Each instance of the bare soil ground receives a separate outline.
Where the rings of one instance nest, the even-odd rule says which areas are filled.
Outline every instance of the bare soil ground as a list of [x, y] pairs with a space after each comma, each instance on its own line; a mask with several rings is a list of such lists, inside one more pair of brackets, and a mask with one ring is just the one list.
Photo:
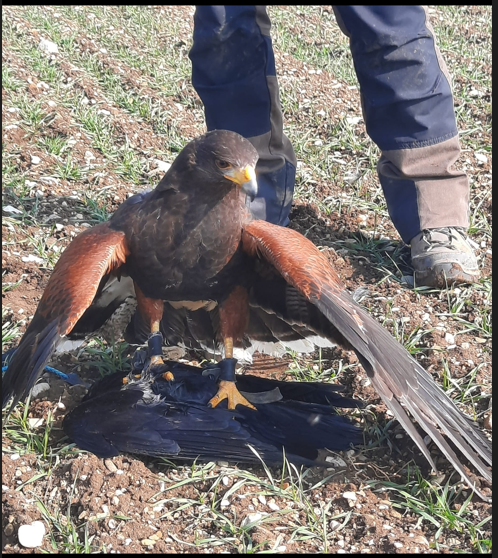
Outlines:
[[[491, 552], [491, 508], [459, 483], [438, 451], [433, 454], [442, 474], [436, 477], [375, 393], [354, 356], [340, 349], [305, 357], [293, 354], [282, 360], [260, 358], [250, 372], [279, 378], [338, 381], [368, 406], [354, 417], [365, 426], [365, 447], [342, 456], [345, 466], [294, 470], [216, 463], [188, 465], [125, 456], [105, 461], [71, 446], [61, 429], [62, 418], [85, 395], [82, 386], [71, 387], [50, 373], [43, 376], [50, 388], [11, 418], [2, 438], [2, 550], [7, 553], [56, 552], [276, 552], [280, 553], [343, 552], [380, 553]], [[2, 351], [15, 345], [32, 317], [58, 255], [79, 231], [107, 218], [127, 196], [157, 183], [162, 175], [161, 162], [171, 162], [186, 142], [205, 131], [202, 107], [192, 87], [187, 53], [191, 43], [193, 7], [67, 7], [3, 6], [2, 53], [3, 218], [2, 229]], [[430, 10], [443, 53], [454, 79], [455, 102], [463, 150], [457, 165], [471, 176], [471, 233], [483, 276], [478, 285], [440, 291], [409, 288], [410, 257], [388, 217], [374, 168], [379, 152], [366, 135], [348, 46], [328, 7], [274, 7], [270, 9], [286, 131], [295, 147], [299, 162], [296, 193], [290, 224], [325, 251], [349, 290], [369, 287], [362, 304], [413, 353], [466, 412], [490, 433], [491, 419], [491, 7], [467, 6]], [[122, 343], [112, 348], [96, 341], [83, 352], [62, 356], [52, 365], [90, 381], [125, 364], [128, 350]], [[18, 544], [18, 527], [42, 519], [48, 532], [40, 546], [31, 550]], [[58, 46], [58, 52], [48, 52], [39, 44], [45, 38]], [[488, 495], [492, 491], [484, 480], [476, 477], [477, 484]]]

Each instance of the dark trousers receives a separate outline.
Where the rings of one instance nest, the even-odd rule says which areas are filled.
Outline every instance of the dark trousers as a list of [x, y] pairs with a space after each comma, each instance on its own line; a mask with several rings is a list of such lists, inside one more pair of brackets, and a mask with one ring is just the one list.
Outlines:
[[[425, 10], [418, 6], [334, 6], [336, 17], [342, 30], [349, 38], [354, 64], [360, 87], [364, 121], [369, 135], [382, 151], [377, 169], [391, 217], [403, 240], [408, 242], [423, 229], [448, 226], [468, 227], [469, 187], [466, 175], [452, 167], [460, 153], [449, 75], [434, 40], [434, 34]], [[296, 158], [291, 144], [283, 132], [283, 124], [268, 15], [264, 6], [198, 6], [194, 18], [194, 39], [191, 51], [193, 85], [204, 103], [207, 128], [233, 130], [248, 138], [261, 154], [257, 169], [259, 192], [251, 207], [256, 217], [284, 225], [288, 222], [295, 180]]]

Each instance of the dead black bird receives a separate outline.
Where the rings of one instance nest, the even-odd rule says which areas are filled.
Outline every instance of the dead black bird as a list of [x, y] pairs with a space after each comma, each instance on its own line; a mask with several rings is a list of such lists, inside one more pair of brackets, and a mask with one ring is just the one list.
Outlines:
[[[287, 457], [292, 463], [309, 465], [320, 464], [320, 450], [344, 450], [361, 441], [363, 432], [348, 419], [336, 414], [334, 407], [356, 408], [361, 406], [361, 402], [341, 396], [342, 386], [320, 383], [284, 382], [248, 375], [238, 376], [237, 386], [248, 400], [257, 404], [257, 411], [245, 406], [239, 406], [234, 410], [228, 410], [226, 400], [215, 408], [207, 405], [218, 389], [218, 378], [222, 372], [224, 363], [204, 369], [167, 360], [164, 366], [153, 368], [139, 376], [136, 369], [130, 374], [116, 373], [94, 384], [81, 404], [65, 417], [64, 432], [81, 448], [90, 451], [100, 457], [111, 457], [123, 452], [156, 456], [208, 460], [220, 459], [243, 462], [259, 461], [251, 447], [268, 463], [282, 463], [283, 448]], [[166, 371], [174, 375], [172, 382], [165, 379]]]

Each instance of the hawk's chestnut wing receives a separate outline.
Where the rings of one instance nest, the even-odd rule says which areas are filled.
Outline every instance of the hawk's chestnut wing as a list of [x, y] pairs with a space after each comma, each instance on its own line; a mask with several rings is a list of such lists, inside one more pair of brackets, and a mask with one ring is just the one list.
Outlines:
[[55, 267], [32, 320], [9, 364], [2, 382], [2, 409], [12, 397], [11, 410], [20, 399], [27, 396], [62, 337], [70, 333], [76, 323], [93, 301], [103, 277], [123, 264], [126, 258], [127, 250], [124, 233], [110, 228], [109, 223], [102, 223], [78, 235], [64, 251]]
[[[485, 462], [491, 464], [491, 444], [473, 423], [462, 413], [420, 364], [379, 323], [357, 304], [347, 292], [325, 256], [307, 239], [295, 231], [262, 221], [254, 221], [245, 226], [242, 238], [244, 251], [253, 257], [260, 258], [272, 264], [285, 280], [297, 290], [326, 317], [354, 350], [376, 389], [388, 407], [417, 444], [434, 469], [435, 465], [426, 446], [403, 407], [406, 407], [468, 483], [472, 484], [462, 464], [439, 430], [446, 434], [487, 480], [492, 478]], [[326, 335], [327, 331], [316, 331], [320, 335]]]

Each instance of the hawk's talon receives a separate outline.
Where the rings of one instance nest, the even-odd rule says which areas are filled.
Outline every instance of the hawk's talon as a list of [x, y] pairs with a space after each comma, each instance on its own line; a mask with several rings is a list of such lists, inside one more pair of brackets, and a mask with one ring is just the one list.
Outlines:
[[238, 404], [257, 410], [238, 390], [235, 383], [236, 382], [221, 380], [219, 383], [219, 389], [215, 396], [208, 402], [208, 406], [214, 408], [224, 399], [228, 399], [228, 410], [234, 410]]

